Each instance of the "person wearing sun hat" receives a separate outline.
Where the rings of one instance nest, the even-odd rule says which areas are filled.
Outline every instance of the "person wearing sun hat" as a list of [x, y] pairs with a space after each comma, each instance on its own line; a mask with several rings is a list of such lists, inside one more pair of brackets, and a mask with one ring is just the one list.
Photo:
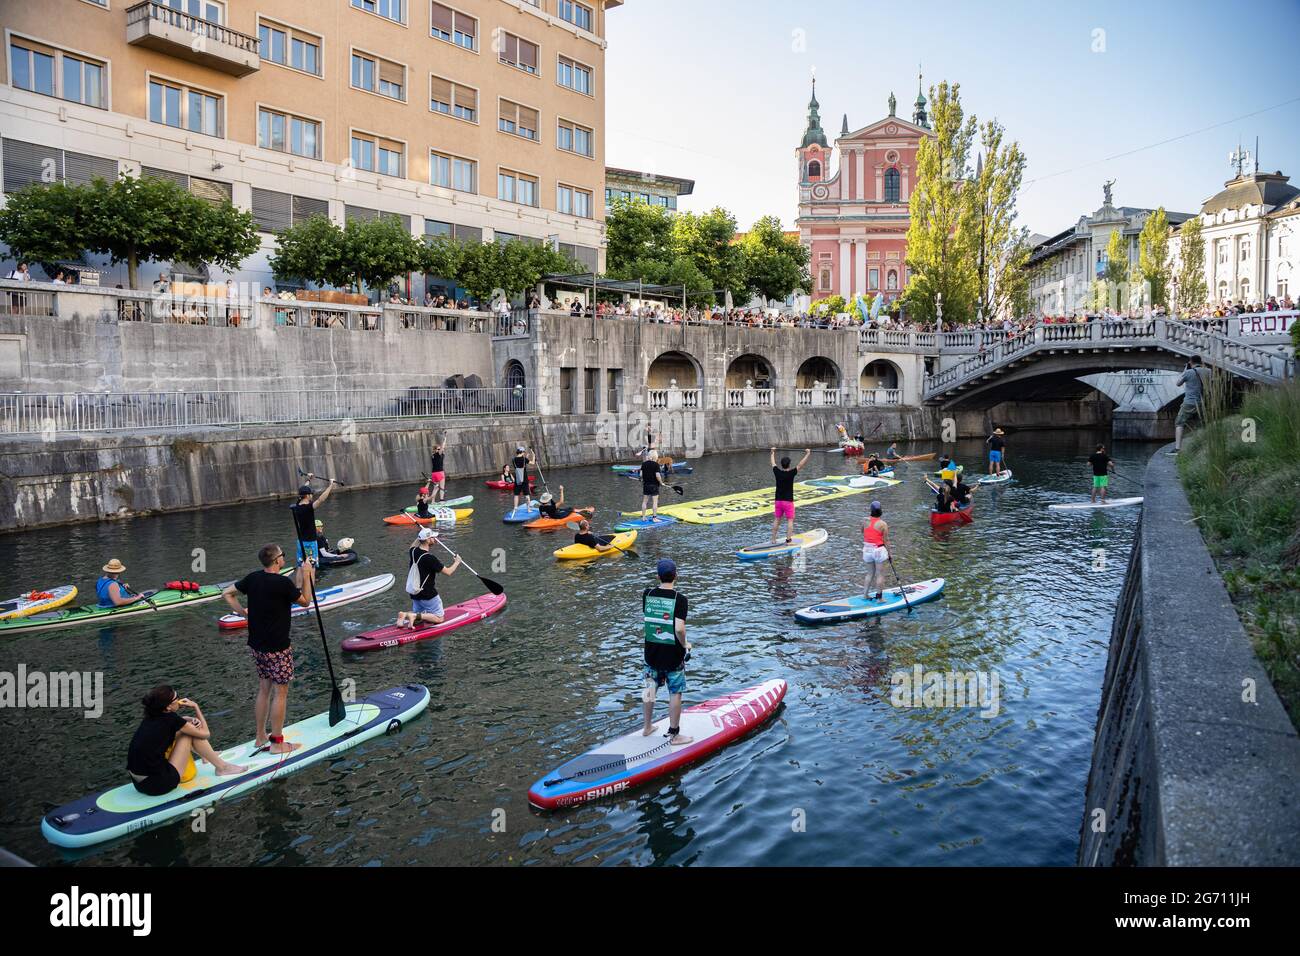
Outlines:
[[993, 476], [1002, 473], [1005, 446], [1004, 431], [998, 426], [986, 440], [989, 447], [989, 458], [988, 473]]
[[101, 568], [104, 573], [96, 582], [96, 592], [99, 606], [109, 608], [128, 605], [144, 600], [144, 595], [134, 594], [118, 579], [126, 569], [118, 558], [113, 558]]
[[539, 513], [544, 517], [555, 519], [565, 518], [575, 513], [594, 514], [594, 508], [575, 508], [565, 505], [565, 492], [564, 485], [559, 485], [559, 499], [555, 499], [550, 492], [543, 493], [538, 500], [539, 504]]
[[440, 624], [444, 619], [445, 613], [443, 603], [437, 591], [437, 576], [441, 574], [452, 575], [462, 563], [458, 555], [451, 565], [445, 567], [431, 548], [438, 535], [431, 528], [422, 528], [408, 552], [408, 567], [407, 592], [412, 601], [411, 612], [399, 612], [396, 622], [397, 627], [412, 628], [421, 624]]

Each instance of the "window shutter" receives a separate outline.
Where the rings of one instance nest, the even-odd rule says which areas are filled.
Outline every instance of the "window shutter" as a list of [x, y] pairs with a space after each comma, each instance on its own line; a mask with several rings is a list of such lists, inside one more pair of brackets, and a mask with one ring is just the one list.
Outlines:
[[534, 44], [521, 40], [519, 43], [519, 54], [520, 58], [517, 62], [530, 67], [536, 70], [538, 63], [538, 47]]
[[228, 204], [232, 202], [232, 184], [195, 177], [189, 177], [189, 189], [192, 194], [215, 205]]
[[294, 196], [292, 206], [293, 222], [297, 224], [315, 216], [321, 216], [328, 217], [328, 201], [312, 197]]
[[293, 223], [293, 197], [289, 194], [262, 189], [252, 188], [251, 212], [260, 231], [271, 233], [276, 233], [290, 227]]
[[518, 109], [518, 125], [533, 132], [534, 136], [537, 132], [539, 119], [537, 111], [526, 107], [520, 106]]
[[477, 20], [464, 14], [456, 14], [456, 29], [470, 37], [475, 38], [475, 44], [477, 40]]
[[453, 105], [453, 99], [452, 86], [451, 81], [435, 76], [431, 78], [431, 100], [447, 104], [449, 106]]
[[400, 65], [386, 61], [381, 60], [378, 65], [379, 73], [379, 77], [381, 81], [393, 83], [398, 85], [405, 86], [405, 71]]
[[166, 179], [176, 183], [185, 189], [189, 189], [189, 177], [187, 174], [175, 172], [158, 168], [142, 166], [142, 177], [150, 177], [160, 179]]
[[457, 86], [454, 91], [455, 101], [454, 105], [465, 109], [477, 111], [478, 102], [478, 94], [475, 89], [461, 86]]
[[433, 3], [431, 7], [431, 19], [433, 27], [443, 32], [449, 33], [453, 33], [453, 17], [451, 9], [438, 3]]
[[510, 101], [502, 99], [500, 102], [500, 119], [509, 121], [517, 127], [518, 123], [518, 115], [519, 109], [518, 105]]
[[502, 40], [502, 47], [501, 58], [509, 62], [514, 63], [518, 63], [519, 46], [519, 42], [518, 38], [510, 34], [504, 34]]
[[3, 190], [8, 194], [29, 185], [44, 182], [43, 174], [47, 164], [56, 180], [61, 179], [63, 172], [63, 150], [13, 139], [3, 138]]
[[118, 173], [118, 161], [67, 151], [64, 158], [64, 173], [66, 181], [73, 184], [88, 184], [95, 178], [101, 178], [110, 183], [116, 180]]

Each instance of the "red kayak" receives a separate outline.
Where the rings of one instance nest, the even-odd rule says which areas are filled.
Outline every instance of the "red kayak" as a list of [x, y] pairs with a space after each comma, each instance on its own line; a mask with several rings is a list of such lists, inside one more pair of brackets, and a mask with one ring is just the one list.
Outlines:
[[469, 624], [483, 620], [501, 611], [507, 603], [506, 593], [495, 595], [488, 593], [446, 608], [443, 622], [410, 628], [399, 627], [392, 625], [362, 633], [342, 640], [342, 648], [346, 651], [371, 651], [435, 638]]
[[[488, 480], [484, 482], [487, 487], [502, 490], [512, 490], [514, 486], [512, 481], [498, 480]], [[536, 476], [529, 476], [528, 481], [528, 485], [531, 490], [536, 481]]]
[[973, 522], [973, 503], [955, 512], [942, 513], [932, 510], [930, 512], [930, 522], [932, 527], [954, 524], [968, 524]]

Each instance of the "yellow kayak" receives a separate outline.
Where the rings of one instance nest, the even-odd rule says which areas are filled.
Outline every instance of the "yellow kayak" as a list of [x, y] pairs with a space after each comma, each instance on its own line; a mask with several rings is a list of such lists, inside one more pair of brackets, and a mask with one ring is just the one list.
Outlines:
[[[609, 550], [601, 551], [582, 544], [572, 544], [554, 551], [554, 556], [561, 560], [569, 560], [608, 556], [621, 553], [620, 549], [625, 550], [629, 548], [635, 543], [638, 534], [636, 530], [615, 534], [609, 542], [612, 546]], [[603, 540], [606, 536], [598, 536]]]

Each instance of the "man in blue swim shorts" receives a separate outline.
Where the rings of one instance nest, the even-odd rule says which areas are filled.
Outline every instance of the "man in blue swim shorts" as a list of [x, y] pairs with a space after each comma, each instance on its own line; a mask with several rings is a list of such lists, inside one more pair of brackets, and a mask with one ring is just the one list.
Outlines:
[[643, 699], [644, 721], [643, 735], [648, 736], [654, 732], [653, 717], [658, 688], [666, 684], [669, 696], [669, 726], [666, 735], [671, 745], [678, 746], [691, 743], [693, 738], [680, 734], [680, 720], [683, 694], [686, 686], [684, 665], [689, 655], [690, 646], [686, 639], [685, 625], [688, 606], [687, 598], [676, 590], [677, 569], [674, 561], [665, 558], [659, 561], [657, 567], [658, 584], [643, 591], [644, 648]]

